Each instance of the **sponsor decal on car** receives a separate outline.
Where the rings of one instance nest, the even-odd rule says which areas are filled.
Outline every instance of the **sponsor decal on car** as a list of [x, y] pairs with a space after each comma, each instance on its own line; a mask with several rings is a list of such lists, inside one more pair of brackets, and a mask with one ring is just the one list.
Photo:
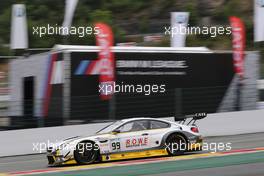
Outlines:
[[127, 139], [126, 142], [126, 146], [127, 148], [131, 147], [135, 147], [146, 146], [148, 143], [148, 137], [144, 137], [142, 138], [137, 138]]

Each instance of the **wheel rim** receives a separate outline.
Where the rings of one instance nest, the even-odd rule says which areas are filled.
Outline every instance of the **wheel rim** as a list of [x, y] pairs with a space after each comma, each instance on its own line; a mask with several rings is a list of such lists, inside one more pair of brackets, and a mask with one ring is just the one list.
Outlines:
[[[77, 149], [77, 160], [81, 163], [89, 163], [93, 162], [96, 158], [96, 152], [92, 143], [79, 143]], [[88, 145], [92, 146], [88, 151], [86, 145]]]
[[186, 150], [187, 144], [186, 146], [186, 141], [183, 136], [178, 135], [174, 135], [170, 137], [166, 143], [167, 149], [168, 152], [172, 155], [176, 155], [184, 153]]

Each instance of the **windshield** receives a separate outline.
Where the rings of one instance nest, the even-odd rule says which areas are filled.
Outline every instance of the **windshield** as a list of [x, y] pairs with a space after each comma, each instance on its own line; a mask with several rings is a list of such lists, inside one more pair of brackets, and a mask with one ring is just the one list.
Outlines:
[[107, 126], [96, 132], [98, 134], [110, 133], [111, 132], [118, 126], [124, 122], [121, 120], [119, 121], [117, 121], [112, 123]]

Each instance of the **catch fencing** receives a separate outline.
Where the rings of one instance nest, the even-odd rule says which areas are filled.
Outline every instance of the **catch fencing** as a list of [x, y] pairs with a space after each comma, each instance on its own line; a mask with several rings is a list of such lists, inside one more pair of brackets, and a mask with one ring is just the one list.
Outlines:
[[[80, 96], [59, 98], [53, 97], [51, 98], [47, 116], [43, 118], [40, 108], [41, 110], [46, 99], [38, 99], [13, 102], [8, 102], [8, 104], [12, 105], [12, 111], [20, 111], [21, 116], [9, 116], [10, 123], [4, 129], [14, 129], [38, 127], [49, 126], [54, 126], [91, 123], [104, 122], [133, 117], [151, 117], [155, 118], [170, 117], [180, 118], [186, 115], [198, 112], [205, 112], [210, 113], [246, 110], [253, 110], [257, 109], [258, 97], [258, 92], [255, 88], [249, 91], [248, 86], [253, 87], [257, 85], [246, 85], [239, 88], [235, 87], [229, 88], [225, 86], [192, 88], [178, 88], [166, 90], [164, 93], [152, 93], [149, 95], [145, 95], [141, 93], [115, 93], [113, 97], [108, 101], [102, 101], [98, 95]], [[66, 99], [68, 104], [67, 109], [65, 103]]]

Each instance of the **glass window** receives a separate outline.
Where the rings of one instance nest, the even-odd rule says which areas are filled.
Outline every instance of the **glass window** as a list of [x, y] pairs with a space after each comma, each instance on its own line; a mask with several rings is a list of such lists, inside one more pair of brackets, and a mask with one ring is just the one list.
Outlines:
[[119, 121], [117, 121], [112, 123], [98, 131], [97, 134], [101, 134], [113, 132], [111, 131], [114, 129], [119, 125], [123, 123], [123, 121], [121, 120]]
[[134, 122], [130, 122], [128, 123], [127, 123], [119, 127], [118, 130], [121, 132], [127, 132], [131, 131], [133, 126]]
[[152, 129], [167, 128], [170, 126], [168, 123], [160, 121], [151, 121], [150, 124], [150, 128]]
[[145, 130], [149, 129], [149, 121], [143, 120], [139, 120], [141, 121], [135, 121], [135, 122], [134, 126], [135, 124], [134, 129], [138, 129], [140, 130], [136, 130], [134, 131]]
[[149, 129], [148, 126], [149, 126], [148, 123], [149, 125], [148, 121], [132, 121], [134, 122], [129, 122], [125, 124], [118, 128], [119, 131], [120, 129], [120, 132], [126, 132], [139, 131]]

